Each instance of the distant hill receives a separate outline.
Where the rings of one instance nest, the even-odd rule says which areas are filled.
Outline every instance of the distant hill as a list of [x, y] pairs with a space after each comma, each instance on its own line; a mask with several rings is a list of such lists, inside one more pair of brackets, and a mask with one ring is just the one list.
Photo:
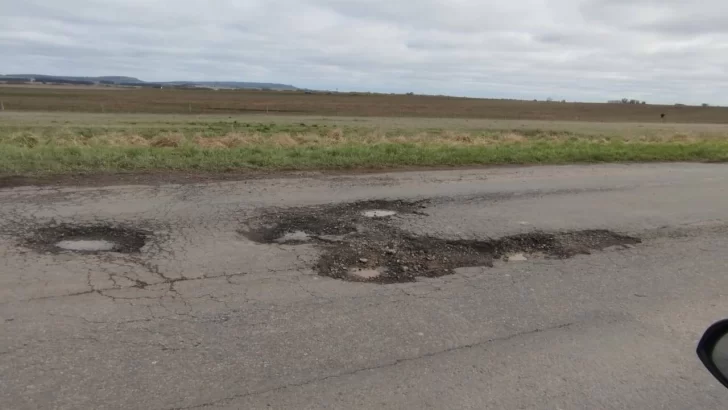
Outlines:
[[118, 83], [124, 82], [131, 83], [143, 83], [144, 81], [138, 79], [133, 77], [117, 76], [102, 76], [100, 77], [96, 77], [95, 79], [99, 81], [110, 81]]
[[183, 86], [197, 86], [215, 88], [227, 88], [250, 89], [262, 89], [285, 90], [297, 90], [298, 88], [291, 85], [275, 83], [238, 82], [228, 82], [224, 81], [210, 82], [177, 81], [176, 81], [171, 82], [164, 82], [160, 84], [165, 84]]
[[291, 85], [275, 83], [267, 83], [224, 81], [181, 81], [159, 82], [147, 82], [133, 77], [117, 76], [84, 77], [74, 76], [58, 76], [34, 74], [10, 74], [6, 75], [0, 75], [0, 81], [32, 81], [87, 85], [97, 84], [154, 87], [172, 86], [181, 87], [221, 88], [238, 89], [259, 89], [282, 90], [292, 91], [299, 89]]
[[35, 74], [9, 74], [7, 75], [0, 75], [0, 80], [5, 77], [14, 78], [33, 79], [36, 81], [48, 81], [50, 82], [54, 80], [79, 81], [95, 82], [106, 81], [120, 82], [139, 83], [143, 83], [143, 81], [133, 77], [117, 76], [88, 77], [70, 76], [59, 76]]

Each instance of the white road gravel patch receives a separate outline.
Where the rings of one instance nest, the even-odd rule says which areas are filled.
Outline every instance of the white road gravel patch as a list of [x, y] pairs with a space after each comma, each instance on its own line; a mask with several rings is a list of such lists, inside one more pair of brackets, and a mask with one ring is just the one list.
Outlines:
[[355, 278], [368, 280], [377, 278], [381, 276], [383, 272], [384, 268], [373, 268], [375, 269], [367, 268], [352, 268], [348, 271], [350, 275]]
[[517, 254], [512, 254], [507, 256], [507, 261], [512, 262], [519, 262], [526, 261], [529, 259], [522, 253], [515, 253]]
[[296, 231], [292, 232], [288, 232], [279, 238], [274, 241], [280, 243], [305, 242], [311, 239], [309, 234], [303, 231]]
[[56, 244], [57, 247], [65, 250], [78, 251], [109, 251], [113, 250], [117, 246], [114, 242], [103, 240], [91, 240], [79, 239], [77, 240], [65, 240], [61, 241]]
[[381, 218], [393, 216], [397, 214], [397, 212], [396, 211], [388, 210], [366, 210], [368, 211], [363, 211], [362, 213], [365, 217], [374, 218]]

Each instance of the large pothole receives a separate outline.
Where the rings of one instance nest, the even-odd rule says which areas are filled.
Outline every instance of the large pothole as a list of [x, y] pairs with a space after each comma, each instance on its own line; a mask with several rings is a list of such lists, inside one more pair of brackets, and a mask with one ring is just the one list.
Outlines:
[[80, 226], [64, 224], [36, 229], [26, 240], [25, 245], [41, 251], [58, 252], [64, 251], [86, 253], [110, 252], [129, 253], [137, 253], [145, 244], [151, 232], [120, 226], [102, 225]]
[[317, 206], [277, 210], [272, 210], [260, 216], [249, 221], [244, 229], [239, 230], [240, 234], [253, 241], [261, 243], [300, 243], [314, 240], [335, 241], [352, 234], [363, 232], [374, 227], [389, 225], [391, 217], [400, 214], [417, 214], [424, 206], [424, 201], [409, 202], [405, 201], [395, 201], [373, 200], [341, 204], [330, 206]]
[[607, 230], [589, 230], [551, 233], [535, 232], [485, 240], [453, 240], [424, 236], [415, 236], [399, 228], [392, 218], [399, 214], [421, 214], [426, 202], [384, 201], [364, 201], [326, 206], [294, 208], [270, 211], [251, 220], [241, 233], [251, 240], [263, 243], [313, 243], [323, 251], [315, 267], [320, 275], [346, 280], [385, 283], [414, 281], [417, 277], [437, 277], [452, 274], [457, 267], [492, 266], [494, 259], [524, 261], [535, 255], [551, 258], [566, 258], [616, 246], [629, 246], [640, 243], [640, 239], [615, 233]]
[[325, 250], [316, 267], [320, 274], [341, 279], [389, 283], [411, 281], [418, 277], [438, 277], [452, 274], [457, 267], [492, 266], [494, 259], [511, 258], [515, 261], [526, 259], [525, 255], [539, 255], [550, 258], [569, 258], [579, 254], [588, 254], [595, 250], [601, 250], [609, 247], [639, 244], [639, 239], [604, 230], [587, 230], [561, 233], [536, 232], [483, 241], [467, 240], [451, 240], [429, 237], [416, 237], [391, 231], [384, 235], [370, 234], [356, 235], [343, 242], [325, 244]]

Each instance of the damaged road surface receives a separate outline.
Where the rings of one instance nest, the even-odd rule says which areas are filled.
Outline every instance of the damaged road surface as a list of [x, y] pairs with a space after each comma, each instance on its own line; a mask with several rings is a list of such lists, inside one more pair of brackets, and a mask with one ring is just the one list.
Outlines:
[[415, 281], [417, 277], [438, 277], [453, 274], [457, 268], [477, 266], [492, 267], [494, 259], [516, 260], [516, 254], [524, 261], [523, 253], [539, 256], [566, 258], [616, 246], [628, 247], [641, 242], [638, 238], [621, 235], [605, 230], [587, 230], [555, 233], [535, 232], [507, 236], [499, 239], [463, 240], [414, 235], [397, 226], [392, 217], [399, 215], [428, 215], [414, 210], [426, 208], [425, 201], [410, 202], [377, 200], [274, 210], [250, 218], [248, 225], [241, 233], [249, 239], [262, 243], [316, 243], [323, 251], [314, 269], [321, 275], [345, 280], [387, 283]]
[[3, 408], [216, 409], [420, 409], [424, 408], [521, 409], [711, 409], [724, 407], [727, 394], [700, 365], [693, 352], [696, 340], [709, 324], [728, 315], [726, 260], [728, 245], [728, 166], [716, 164], [658, 164], [516, 168], [265, 179], [201, 184], [166, 185], [150, 180], [148, 185], [97, 187], [24, 187], [0, 189], [0, 389]]

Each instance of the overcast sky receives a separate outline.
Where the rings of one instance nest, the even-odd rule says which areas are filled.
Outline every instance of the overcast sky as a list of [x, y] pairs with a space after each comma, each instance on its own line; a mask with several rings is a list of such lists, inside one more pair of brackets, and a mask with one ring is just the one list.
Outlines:
[[286, 83], [305, 88], [460, 95], [483, 97], [599, 101], [628, 97], [657, 103], [728, 104], [728, 0], [379, 0], [0, 0], [0, 73], [24, 73], [70, 75], [127, 75], [150, 81], [177, 80], [230, 80]]

